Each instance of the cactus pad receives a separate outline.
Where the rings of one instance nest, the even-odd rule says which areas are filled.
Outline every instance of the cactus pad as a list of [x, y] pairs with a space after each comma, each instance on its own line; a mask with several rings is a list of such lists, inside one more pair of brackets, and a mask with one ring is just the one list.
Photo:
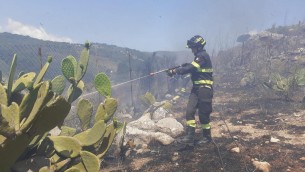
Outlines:
[[106, 129], [106, 125], [103, 120], [101, 120], [96, 123], [95, 124], [92, 128], [78, 134], [73, 137], [77, 139], [81, 142], [82, 147], [83, 146], [89, 146], [94, 144], [100, 140], [105, 133]]
[[18, 78], [15, 82], [12, 87], [12, 91], [10, 92], [17, 92], [21, 91], [26, 88], [30, 88], [28, 87], [31, 86], [34, 79], [36, 75], [37, 74], [33, 72], [29, 72], [31, 73], [24, 74]]
[[62, 136], [49, 136], [48, 138], [53, 142], [54, 146], [55, 149], [58, 154], [64, 157], [71, 158], [73, 158], [79, 155], [80, 152], [82, 147], [81, 146], [78, 140], [72, 137]]
[[34, 83], [34, 87], [35, 86], [42, 81], [45, 74], [52, 60], [49, 59], [53, 59], [51, 58], [53, 57], [49, 56], [47, 62], [46, 63], [40, 71]]
[[78, 115], [81, 122], [81, 126], [82, 130], [87, 130], [89, 126], [91, 117], [93, 111], [93, 107], [90, 101], [86, 99], [81, 98], [78, 102], [77, 107], [77, 115]]
[[15, 102], [11, 102], [13, 103], [8, 107], [4, 106], [6, 105], [1, 105], [1, 112], [3, 117], [8, 123], [10, 128], [12, 128], [16, 131], [19, 130], [20, 117], [19, 114], [19, 107]]
[[116, 134], [116, 131], [114, 127], [113, 123], [112, 123], [107, 126], [106, 132], [102, 141], [101, 145], [99, 145], [98, 150], [98, 157], [101, 158], [104, 156], [112, 144], [114, 138]]
[[83, 81], [79, 81], [78, 85], [77, 86], [71, 85], [69, 87], [67, 91], [67, 98], [68, 102], [72, 103], [74, 101], [81, 95], [84, 88], [84, 86], [85, 86]]
[[66, 79], [70, 81], [72, 79], [70, 78], [75, 78], [77, 68], [75, 67], [77, 67], [77, 63], [76, 59], [72, 56], [70, 56], [72, 55], [68, 56], [62, 60], [62, 62], [61, 67], [63, 75], [67, 78]]
[[48, 104], [37, 114], [38, 118], [36, 120], [35, 125], [34, 123], [29, 131], [29, 134], [34, 134], [32, 135], [39, 134], [43, 134], [47, 131], [51, 130], [52, 129], [56, 126], [61, 124], [68, 114], [70, 110], [71, 106], [63, 97], [59, 96], [55, 98], [55, 100]]
[[108, 98], [103, 102], [105, 103], [101, 103], [98, 107], [95, 117], [95, 122], [100, 121], [98, 120], [103, 120], [107, 123], [114, 114], [115, 110], [116, 111], [118, 104], [117, 100], [113, 98]]
[[60, 136], [74, 136], [76, 132], [76, 129], [71, 127], [63, 126], [61, 128]]
[[17, 60], [17, 56], [18, 55], [14, 54], [10, 69], [8, 84], [7, 89], [7, 93], [8, 95], [7, 96], [9, 100], [11, 96], [11, 90], [13, 85], [14, 75], [16, 70], [17, 62], [16, 64]]
[[85, 169], [89, 172], [95, 172], [99, 171], [100, 167], [100, 165], [99, 158], [97, 156], [90, 152], [86, 151], [81, 151], [80, 154], [82, 161], [82, 165], [84, 165]]
[[51, 83], [52, 87], [51, 88], [53, 92], [59, 95], [61, 95], [65, 88], [65, 77], [61, 75], [57, 76], [51, 81]]
[[8, 101], [6, 91], [2, 84], [0, 82], [0, 104], [7, 105]]
[[80, 58], [78, 65], [76, 77], [76, 80], [79, 81], [81, 80], [86, 72], [89, 60], [89, 48], [86, 47], [82, 50]]
[[32, 123], [32, 121], [36, 119], [38, 117], [37, 113], [41, 110], [43, 106], [46, 102], [45, 103], [45, 98], [47, 97], [49, 90], [49, 82], [43, 82], [43, 83], [39, 89], [38, 91], [37, 98], [34, 105], [32, 110], [29, 116], [25, 122], [21, 127], [20, 129], [23, 131], [24, 131], [30, 127]]
[[106, 74], [102, 73], [98, 73], [100, 74], [97, 74], [94, 80], [94, 84], [97, 91], [102, 95], [106, 97], [111, 97], [112, 92], [111, 91], [111, 84], [109, 79]]

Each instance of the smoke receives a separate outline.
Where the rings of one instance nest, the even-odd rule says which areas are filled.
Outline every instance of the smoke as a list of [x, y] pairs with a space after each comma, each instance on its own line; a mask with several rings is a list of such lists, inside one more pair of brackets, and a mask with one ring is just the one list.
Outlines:
[[[39, 28], [33, 26], [27, 25], [9, 18], [7, 24], [3, 30], [6, 32], [10, 32], [10, 33], [28, 36], [39, 39], [44, 40], [46, 40], [58, 42], [72, 42], [72, 39], [71, 39], [67, 37], [63, 37], [57, 36], [47, 33], [43, 27], [42, 26], [38, 27]], [[2, 31], [2, 29], [0, 26], [0, 31]]]

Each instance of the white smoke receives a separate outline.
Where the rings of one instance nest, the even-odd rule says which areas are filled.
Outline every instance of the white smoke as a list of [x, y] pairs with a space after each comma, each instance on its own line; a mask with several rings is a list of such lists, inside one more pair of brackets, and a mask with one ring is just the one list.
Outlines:
[[3, 32], [9, 32], [15, 34], [23, 35], [28, 36], [39, 39], [44, 40], [46, 40], [58, 42], [72, 42], [72, 39], [67, 37], [63, 37], [57, 36], [47, 33], [43, 27], [42, 26], [38, 27], [39, 28], [33, 26], [27, 25], [9, 18], [7, 23], [5, 27], [4, 25], [4, 28], [0, 27], [0, 31]]

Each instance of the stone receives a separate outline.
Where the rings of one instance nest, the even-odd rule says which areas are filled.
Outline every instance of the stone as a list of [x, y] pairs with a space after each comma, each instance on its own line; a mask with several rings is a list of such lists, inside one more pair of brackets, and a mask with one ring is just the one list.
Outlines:
[[159, 131], [165, 133], [175, 138], [183, 134], [184, 130], [183, 125], [175, 119], [173, 118], [165, 118], [160, 120], [156, 123], [157, 131]]
[[270, 172], [271, 166], [268, 162], [262, 162], [252, 159], [252, 163], [255, 167], [257, 169], [262, 171], [263, 172]]

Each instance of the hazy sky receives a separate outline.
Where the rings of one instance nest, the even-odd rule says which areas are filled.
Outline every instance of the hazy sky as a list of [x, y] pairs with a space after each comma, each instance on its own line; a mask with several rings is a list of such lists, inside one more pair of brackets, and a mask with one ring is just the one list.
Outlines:
[[145, 51], [155, 51], [160, 50], [175, 51], [186, 50], [185, 45], [187, 40], [194, 35], [199, 34], [206, 38], [208, 50], [217, 47], [225, 47], [233, 44], [239, 34], [261, 31], [274, 25], [278, 26], [294, 24], [305, 21], [305, 0], [85, 0], [4, 0], [0, 0], [0, 32], [9, 32], [18, 34], [29, 35], [41, 39], [57, 41], [64, 41], [76, 43], [83, 43], [87, 40], [94, 42], [110, 44]]

